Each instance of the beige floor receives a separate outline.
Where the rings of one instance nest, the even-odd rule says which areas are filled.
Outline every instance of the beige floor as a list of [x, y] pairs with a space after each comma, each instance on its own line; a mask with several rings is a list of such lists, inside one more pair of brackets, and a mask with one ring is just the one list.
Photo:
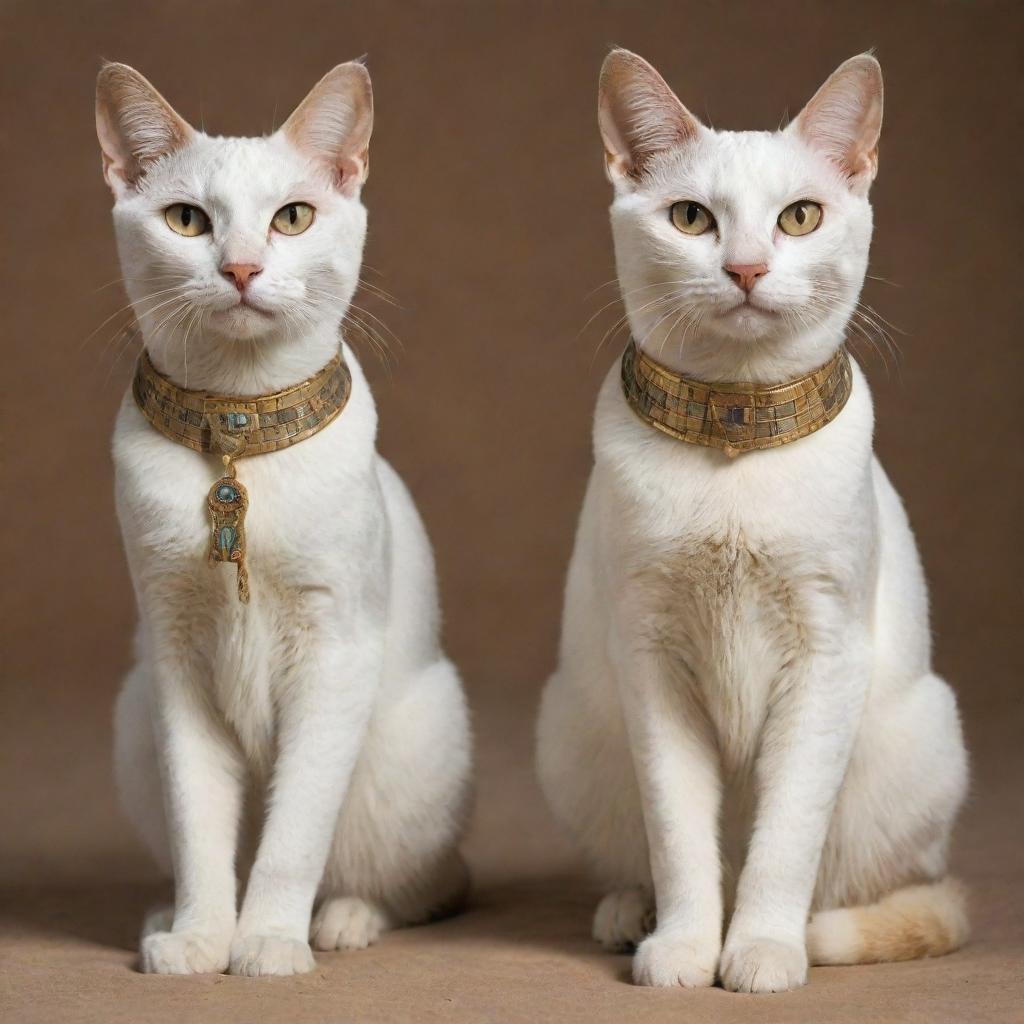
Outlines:
[[1024, 752], [1011, 746], [1020, 722], [1011, 714], [973, 736], [975, 789], [959, 830], [955, 867], [974, 893], [974, 937], [967, 948], [947, 958], [903, 964], [812, 970], [809, 987], [787, 995], [749, 997], [713, 990], [698, 992], [644, 990], [630, 985], [628, 957], [604, 955], [587, 936], [595, 896], [543, 808], [528, 771], [529, 719], [484, 708], [477, 725], [490, 736], [501, 726], [506, 739], [481, 750], [483, 780], [478, 811], [467, 848], [478, 882], [470, 909], [453, 920], [391, 934], [368, 951], [319, 955], [315, 973], [294, 979], [252, 980], [229, 977], [159, 978], [136, 973], [134, 943], [145, 908], [167, 896], [116, 812], [105, 769], [106, 709], [96, 707], [80, 715], [80, 731], [63, 739], [61, 750], [47, 750], [44, 710], [7, 746], [15, 783], [5, 785], [4, 878], [17, 880], [0, 891], [0, 1019], [14, 1023], [111, 1024], [248, 1021], [282, 1022], [536, 1022], [742, 1022], [1003, 1022], [1024, 1022], [1024, 862], [1022, 843]]

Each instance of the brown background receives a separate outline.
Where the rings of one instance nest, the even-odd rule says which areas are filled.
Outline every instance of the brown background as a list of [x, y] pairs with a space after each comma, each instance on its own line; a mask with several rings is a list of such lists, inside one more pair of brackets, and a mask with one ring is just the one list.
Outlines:
[[[538, 690], [553, 661], [564, 572], [589, 463], [589, 425], [597, 384], [622, 345], [621, 333], [597, 350], [616, 317], [613, 265], [594, 101], [598, 66], [609, 43], [632, 47], [656, 63], [692, 110], [721, 127], [769, 128], [797, 109], [841, 59], [875, 45], [886, 75], [887, 97], [872, 269], [864, 298], [898, 327], [902, 359], [884, 362], [861, 345], [878, 408], [877, 448], [910, 509], [932, 584], [938, 667], [958, 688], [974, 760], [973, 794], [958, 835], [957, 864], [976, 892], [976, 938], [968, 950], [940, 962], [813, 972], [811, 988], [771, 1000], [771, 1019], [1008, 1019], [1024, 997], [1021, 975], [1021, 595], [1020, 159], [1019, 3], [350, 3], [301, 0], [271, 4], [120, 1], [4, 4], [2, 14], [4, 549], [2, 765], [3, 1001], [11, 1020], [221, 1020], [244, 1015], [370, 1020], [764, 1019], [763, 1002], [721, 993], [646, 992], [627, 985], [628, 960], [598, 954], [586, 936], [593, 897], [543, 808], [531, 774], [531, 731]], [[409, 482], [437, 548], [450, 651], [463, 669], [478, 729], [480, 802], [468, 848], [480, 884], [474, 908], [459, 920], [391, 936], [369, 953], [320, 957], [316, 974], [287, 982], [146, 978], [131, 972], [137, 921], [160, 888], [114, 805], [109, 776], [110, 702], [128, 661], [134, 610], [112, 506], [109, 433], [133, 358], [123, 344], [119, 275], [93, 127], [92, 88], [100, 57], [136, 64], [189, 119], [221, 134], [257, 134], [278, 123], [330, 65], [368, 52], [378, 114], [372, 149], [368, 280], [398, 297], [398, 310], [365, 292], [359, 301], [400, 337], [391, 377], [361, 344], [382, 415], [380, 446]]]

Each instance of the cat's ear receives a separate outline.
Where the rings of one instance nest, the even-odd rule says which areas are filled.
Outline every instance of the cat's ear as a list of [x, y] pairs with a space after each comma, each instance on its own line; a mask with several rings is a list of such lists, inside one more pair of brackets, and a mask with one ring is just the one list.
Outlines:
[[353, 61], [336, 66], [321, 79], [283, 125], [281, 132], [298, 148], [312, 157], [329, 163], [336, 171], [339, 190], [348, 195], [357, 195], [368, 174], [368, 147], [373, 125], [373, 98], [369, 73], [361, 62]]
[[848, 178], [851, 189], [859, 194], [866, 194], [878, 170], [878, 147], [883, 111], [883, 86], [881, 69], [877, 60], [869, 54], [862, 54], [846, 60], [825, 82], [787, 130], [797, 134], [812, 147], [825, 154]]
[[143, 76], [129, 66], [118, 63], [105, 63], [98, 74], [96, 93], [96, 127], [103, 160], [104, 177], [115, 195], [135, 186], [145, 173], [148, 164], [186, 144], [194, 134], [193, 129]]
[[599, 124], [605, 148], [606, 170], [611, 181], [616, 184], [641, 179], [651, 159], [658, 153], [679, 146], [697, 137], [702, 128], [700, 122], [685, 108], [659, 74], [647, 61], [625, 49], [613, 49], [604, 60], [600, 76], [598, 114]]

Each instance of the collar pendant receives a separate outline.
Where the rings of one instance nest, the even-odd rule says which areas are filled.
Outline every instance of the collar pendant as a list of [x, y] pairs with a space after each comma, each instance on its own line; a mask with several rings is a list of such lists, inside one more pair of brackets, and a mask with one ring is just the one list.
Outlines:
[[144, 350], [137, 365], [132, 391], [137, 405], [151, 425], [169, 439], [201, 453], [221, 455], [224, 471], [207, 493], [210, 533], [207, 563], [212, 567], [224, 562], [236, 566], [238, 600], [247, 604], [250, 598], [245, 525], [250, 495], [238, 478], [235, 462], [240, 458], [282, 450], [313, 436], [333, 421], [345, 407], [351, 391], [351, 374], [340, 353], [313, 377], [285, 390], [261, 396], [226, 396], [180, 388], [156, 370]]

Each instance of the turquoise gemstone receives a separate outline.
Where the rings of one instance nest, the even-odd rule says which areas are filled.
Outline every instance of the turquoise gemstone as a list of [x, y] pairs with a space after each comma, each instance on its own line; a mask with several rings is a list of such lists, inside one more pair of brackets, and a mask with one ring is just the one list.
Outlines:
[[246, 426], [249, 423], [247, 414], [243, 413], [228, 413], [227, 416], [228, 425], [230, 429], [235, 429]]
[[239, 500], [239, 493], [232, 485], [224, 484], [218, 487], [216, 494], [217, 500], [224, 503], [231, 503]]
[[219, 532], [219, 544], [222, 556], [229, 556], [235, 546], [237, 541], [236, 532], [234, 528], [225, 525]]

